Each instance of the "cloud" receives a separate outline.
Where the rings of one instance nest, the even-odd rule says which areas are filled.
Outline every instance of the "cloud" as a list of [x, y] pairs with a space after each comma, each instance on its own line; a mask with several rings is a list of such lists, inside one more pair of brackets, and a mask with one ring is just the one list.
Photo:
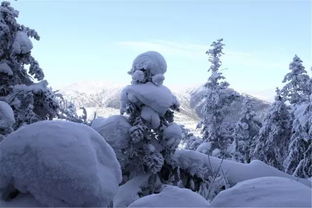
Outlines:
[[[117, 43], [119, 46], [129, 48], [138, 52], [150, 51], [151, 50], [157, 51], [167, 56], [174, 56], [178, 58], [187, 58], [193, 61], [204, 60], [208, 60], [205, 57], [205, 53], [209, 48], [211, 44], [197, 44], [186, 42], [179, 42], [159, 40], [152, 41], [123, 41]], [[282, 59], [278, 54], [266, 53], [257, 53], [250, 51], [238, 51], [225, 48], [226, 53], [223, 57], [224, 65], [231, 66], [241, 66], [244, 68], [261, 68], [262, 70], [276, 68], [280, 69], [288, 65], [287, 60]]]

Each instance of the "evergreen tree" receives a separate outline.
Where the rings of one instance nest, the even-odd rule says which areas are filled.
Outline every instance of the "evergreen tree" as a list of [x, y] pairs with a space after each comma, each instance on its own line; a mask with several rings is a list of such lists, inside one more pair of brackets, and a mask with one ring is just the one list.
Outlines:
[[256, 145], [254, 153], [254, 158], [261, 160], [266, 163], [283, 171], [283, 162], [286, 157], [288, 152], [287, 148], [289, 144], [289, 139], [291, 135], [292, 119], [289, 108], [286, 104], [280, 93], [279, 89], [276, 90], [277, 96], [276, 94], [275, 100], [270, 109], [265, 119], [262, 127], [256, 137]]
[[11, 7], [9, 2], [5, 1], [1, 3], [0, 10], [0, 101], [3, 101], [10, 105], [14, 112], [15, 122], [12, 128], [16, 129], [24, 124], [32, 123], [41, 120], [52, 119], [56, 117], [70, 120], [76, 122], [85, 122], [84, 118], [77, 115], [75, 111], [73, 111], [74, 107], [66, 102], [61, 95], [54, 92], [48, 86], [48, 82], [44, 78], [44, 74], [38, 63], [31, 54], [33, 46], [30, 38], [34, 38], [36, 41], [40, 39], [36, 31], [18, 23], [17, 24], [18, 11]]
[[308, 100], [308, 98], [312, 91], [311, 86], [311, 82], [309, 77], [306, 71], [304, 66], [302, 64], [302, 60], [296, 55], [295, 55], [292, 62], [290, 63], [289, 68], [290, 72], [286, 74], [284, 78], [283, 83], [286, 83], [284, 87], [283, 87], [281, 91], [281, 94], [287, 102], [288, 100], [290, 104], [297, 104]]
[[238, 161], [245, 163], [246, 163], [250, 162], [253, 152], [255, 143], [254, 138], [258, 133], [261, 126], [261, 123], [256, 119], [255, 118], [256, 115], [252, 108], [252, 106], [248, 97], [245, 97], [243, 107], [243, 109], [241, 113], [241, 117], [237, 123], [233, 134], [234, 141], [233, 144], [234, 145], [233, 152], [233, 158]]
[[203, 136], [203, 140], [210, 143], [210, 149], [207, 154], [212, 154], [216, 156], [225, 157], [229, 157], [227, 150], [228, 146], [230, 142], [229, 131], [223, 123], [225, 117], [226, 111], [226, 107], [232, 104], [232, 103], [238, 95], [234, 92], [227, 89], [229, 85], [225, 80], [225, 78], [220, 71], [220, 68], [222, 63], [220, 58], [223, 53], [223, 48], [224, 44], [222, 43], [223, 39], [219, 39], [211, 44], [211, 48], [205, 53], [209, 55], [209, 61], [212, 63], [208, 71], [211, 71], [211, 75], [205, 85], [204, 103], [203, 110], [203, 118], [199, 126], [203, 127], [202, 128]]
[[14, 126], [15, 129], [24, 124], [39, 121], [37, 120], [51, 119], [57, 116], [58, 104], [52, 91], [47, 86], [47, 81], [44, 80], [44, 74], [38, 63], [31, 54], [32, 44], [29, 38], [33, 38], [39, 41], [39, 36], [36, 31], [17, 23], [18, 12], [11, 7], [9, 2], [2, 2], [0, 8], [0, 84], [0, 100], [7, 102], [12, 108], [14, 112], [16, 122]]
[[173, 111], [178, 110], [179, 104], [175, 96], [171, 93], [169, 89], [162, 85], [164, 78], [163, 74], [166, 72], [166, 63], [163, 57], [158, 52], [147, 52], [140, 55], [134, 60], [132, 70], [128, 73], [132, 75], [132, 84], [123, 89], [121, 97], [121, 114], [127, 113], [129, 124], [132, 126], [129, 131], [131, 139], [129, 142], [129, 149], [125, 150], [129, 160], [129, 163], [123, 171], [124, 177], [130, 179], [141, 174], [151, 174], [151, 179], [150, 186], [147, 190], [151, 192], [156, 191], [158, 182], [163, 181], [163, 177], [160, 176], [160, 172], [165, 165], [170, 163], [171, 157], [180, 142], [182, 132], [180, 126], [173, 122]]
[[290, 174], [301, 177], [308, 178], [312, 176], [312, 93], [308, 100], [296, 106], [294, 112], [295, 119], [293, 123], [292, 134], [290, 141], [291, 141], [289, 147], [289, 152], [287, 157], [284, 163], [285, 171]]

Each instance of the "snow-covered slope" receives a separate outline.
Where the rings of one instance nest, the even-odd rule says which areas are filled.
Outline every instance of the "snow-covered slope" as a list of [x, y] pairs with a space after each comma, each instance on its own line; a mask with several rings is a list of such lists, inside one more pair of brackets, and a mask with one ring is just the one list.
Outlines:
[[[85, 107], [88, 112], [88, 116], [91, 120], [96, 112], [96, 116], [106, 117], [119, 114], [120, 100], [120, 93], [124, 86], [105, 82], [78, 82], [70, 85], [60, 90], [66, 99], [73, 102], [78, 107]], [[178, 99], [181, 105], [180, 112], [175, 113], [175, 122], [183, 125], [197, 135], [198, 135], [200, 130], [196, 129], [197, 124], [200, 119], [200, 113], [202, 105], [202, 101], [201, 97], [203, 93], [202, 87], [177, 88], [172, 90]], [[259, 113], [259, 119], [261, 120], [266, 111], [269, 106], [267, 102], [251, 97], [252, 102], [254, 106], [254, 110]], [[242, 98], [239, 101], [235, 103], [234, 110], [229, 114], [228, 118], [234, 122], [238, 119], [242, 104]]]

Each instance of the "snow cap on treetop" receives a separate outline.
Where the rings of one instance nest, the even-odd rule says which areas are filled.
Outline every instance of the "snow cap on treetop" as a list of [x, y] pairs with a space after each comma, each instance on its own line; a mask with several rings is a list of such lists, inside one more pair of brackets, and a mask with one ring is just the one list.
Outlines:
[[165, 73], [167, 69], [167, 65], [165, 60], [163, 56], [159, 53], [154, 51], [149, 51], [144, 53], [143, 53], [136, 57], [134, 61], [133, 62], [131, 72], [130, 70], [129, 74], [133, 74], [134, 72], [138, 70], [145, 71], [149, 71], [152, 76], [158, 74], [163, 74]]

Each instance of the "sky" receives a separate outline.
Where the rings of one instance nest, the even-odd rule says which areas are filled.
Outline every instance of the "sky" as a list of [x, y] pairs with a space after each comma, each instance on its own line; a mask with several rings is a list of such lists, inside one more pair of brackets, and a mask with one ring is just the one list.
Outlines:
[[309, 73], [312, 65], [312, 1], [306, 0], [178, 0], [135, 0], [114, 0], [21, 0], [12, 1], [12, 5], [20, 12], [18, 22], [36, 30], [42, 38], [38, 42], [34, 40], [33, 56], [38, 60], [51, 86], [56, 89], [61, 88], [75, 82], [88, 81], [97, 81], [125, 85], [130, 83], [130, 77], [127, 73], [130, 69], [134, 58], [141, 53], [152, 50], [160, 52], [167, 61], [168, 68], [165, 75], [166, 79], [164, 84], [170, 87], [186, 87], [199, 85], [205, 83], [211, 73], [207, 71], [209, 67], [208, 57], [205, 53], [216, 39], [223, 38], [225, 43], [222, 70], [231, 87], [240, 92], [244, 92], [265, 99], [272, 100], [275, 87], [280, 86], [283, 78], [294, 55], [298, 55]]

